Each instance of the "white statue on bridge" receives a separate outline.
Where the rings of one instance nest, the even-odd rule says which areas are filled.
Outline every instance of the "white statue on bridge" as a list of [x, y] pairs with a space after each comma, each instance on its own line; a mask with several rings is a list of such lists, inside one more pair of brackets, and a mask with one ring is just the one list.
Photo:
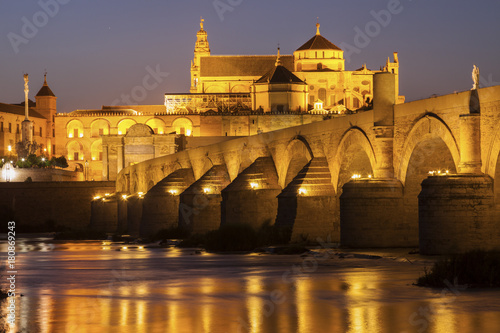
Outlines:
[[479, 88], [479, 85], [480, 73], [479, 69], [474, 63], [473, 67], [472, 76], [473, 82], [473, 86], [471, 90], [475, 90]]

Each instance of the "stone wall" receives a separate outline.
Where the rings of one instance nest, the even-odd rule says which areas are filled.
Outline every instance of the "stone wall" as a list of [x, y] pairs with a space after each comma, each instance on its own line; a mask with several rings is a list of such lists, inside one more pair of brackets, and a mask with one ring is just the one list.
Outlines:
[[58, 225], [65, 226], [72, 229], [84, 229], [89, 225], [91, 212], [91, 202], [94, 196], [113, 192], [115, 187], [115, 182], [41, 182], [23, 183], [0, 183], [0, 219], [2, 223], [11, 220], [16, 222], [18, 226], [23, 226], [43, 225], [48, 221], [52, 221]]
[[29, 176], [33, 182], [48, 182], [53, 181], [57, 182], [66, 181], [83, 181], [84, 177], [83, 172], [70, 171], [68, 170], [54, 169], [46, 168], [48, 169], [25, 168], [12, 168], [11, 171], [6, 171], [5, 165], [4, 168], [1, 169], [2, 171], [0, 182], [6, 182], [6, 172], [10, 172], [10, 182], [24, 182]]

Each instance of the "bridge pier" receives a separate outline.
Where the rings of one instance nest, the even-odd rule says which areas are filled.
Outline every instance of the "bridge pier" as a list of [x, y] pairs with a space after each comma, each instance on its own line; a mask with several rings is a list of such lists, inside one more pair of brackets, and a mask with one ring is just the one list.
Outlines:
[[[340, 238], [339, 225], [339, 221], [335, 219], [336, 203], [336, 198], [334, 189], [331, 182], [331, 175], [328, 167], [328, 163], [325, 157], [318, 157], [312, 159], [298, 174], [278, 196], [278, 213], [276, 219], [276, 226], [287, 228], [291, 229], [291, 242], [312, 241], [324, 240], [328, 239], [329, 242], [339, 242]], [[310, 216], [314, 216], [313, 220]]]
[[235, 178], [232, 183], [222, 190], [222, 214], [221, 225], [236, 224], [247, 224], [252, 226], [256, 229], [265, 224], [273, 225], [276, 217], [278, 203], [277, 197], [282, 190], [278, 182], [278, 178], [275, 166], [271, 157], [261, 157], [256, 159], [253, 163]]
[[230, 182], [230, 178], [225, 165], [215, 165], [198, 180], [194, 183], [180, 195], [180, 207], [179, 226], [188, 230], [193, 234], [202, 234], [219, 228], [221, 223], [221, 205], [222, 197], [221, 192]]
[[459, 174], [447, 176], [430, 176], [422, 182], [422, 190], [419, 196], [419, 228], [420, 254], [444, 254], [459, 253], [479, 249], [489, 250], [494, 249], [500, 249], [500, 232], [494, 220], [494, 201], [493, 182], [490, 176], [484, 175]]
[[179, 219], [179, 195], [195, 181], [192, 168], [184, 168], [177, 170], [159, 182], [148, 191], [143, 200], [143, 208], [140, 229], [140, 235], [147, 237], [152, 236], [160, 230], [174, 227], [178, 227]]
[[360, 180], [352, 180], [343, 185], [343, 192], [340, 198], [340, 240], [341, 246], [356, 248], [406, 247], [416, 246], [418, 242], [417, 237], [418, 232], [417, 227], [405, 224], [403, 208], [403, 186], [397, 179], [362, 179]]
[[140, 234], [140, 225], [142, 217], [143, 207], [143, 199], [144, 199], [143, 195], [135, 194], [128, 196], [123, 200], [126, 204], [127, 217], [126, 222], [126, 229], [128, 234], [134, 237], [138, 237]]
[[118, 226], [118, 202], [115, 194], [107, 196], [100, 198], [95, 198], [91, 203], [91, 218], [89, 226], [89, 229], [94, 231], [108, 233], [116, 233]]

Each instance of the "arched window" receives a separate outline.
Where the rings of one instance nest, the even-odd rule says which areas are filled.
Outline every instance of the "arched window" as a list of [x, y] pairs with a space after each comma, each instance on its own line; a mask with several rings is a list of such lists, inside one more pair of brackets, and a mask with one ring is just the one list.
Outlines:
[[76, 141], [70, 141], [67, 145], [68, 156], [68, 160], [73, 161], [82, 161], [84, 158], [83, 153], [83, 149], [82, 144]]
[[120, 122], [118, 125], [118, 133], [119, 135], [126, 134], [128, 130], [132, 125], [136, 124], [136, 121], [132, 119], [125, 119], [121, 121]]
[[102, 159], [102, 140], [100, 139], [93, 142], [91, 148], [91, 159], [94, 161], [101, 161]]
[[158, 118], [153, 118], [146, 121], [146, 125], [147, 125], [152, 128], [155, 134], [164, 134], [166, 130], [165, 127], [166, 127], [164, 122], [162, 119]]
[[108, 135], [110, 126], [108, 121], [104, 119], [97, 119], [92, 122], [91, 127], [91, 137], [98, 137], [104, 135]]
[[173, 131], [174, 129], [177, 134], [183, 134], [187, 136], [191, 136], [193, 128], [191, 120], [187, 118], [177, 118], [172, 124]]
[[67, 137], [70, 138], [78, 138], [83, 137], [84, 132], [83, 131], [83, 125], [81, 121], [74, 119], [70, 121], [69, 121], [67, 125], [66, 124], [67, 133]]
[[326, 89], [322, 88], [321, 87], [318, 91], [318, 98], [322, 101], [326, 101]]

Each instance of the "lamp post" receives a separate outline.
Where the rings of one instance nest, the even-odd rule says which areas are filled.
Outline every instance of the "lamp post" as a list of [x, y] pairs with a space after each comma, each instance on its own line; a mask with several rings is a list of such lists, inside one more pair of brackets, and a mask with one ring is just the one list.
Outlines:
[[88, 175], [89, 167], [89, 163], [87, 159], [85, 162], [84, 173], [85, 182], [86, 181], [88, 181]]

